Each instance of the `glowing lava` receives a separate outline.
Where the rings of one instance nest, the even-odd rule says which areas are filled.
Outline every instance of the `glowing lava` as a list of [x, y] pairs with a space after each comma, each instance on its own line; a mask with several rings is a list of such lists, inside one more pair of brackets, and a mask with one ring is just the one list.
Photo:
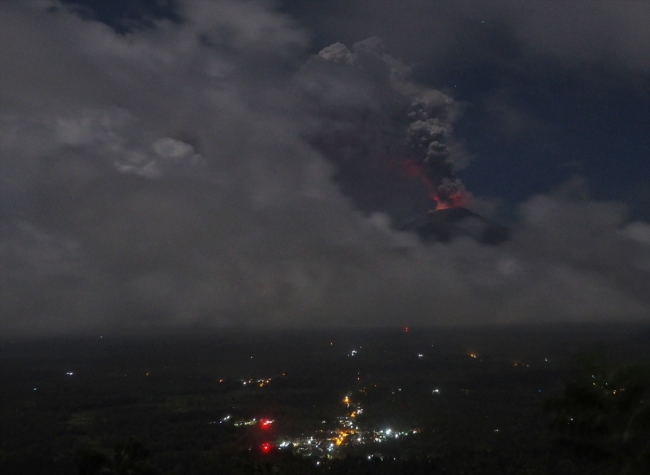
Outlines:
[[400, 167], [403, 174], [412, 177], [419, 177], [422, 181], [430, 190], [430, 196], [437, 204], [434, 210], [440, 210], [457, 207], [461, 207], [466, 206], [469, 196], [462, 183], [453, 176], [452, 179], [446, 178], [434, 181], [427, 172], [424, 165], [411, 160], [400, 161]]
[[436, 192], [432, 192], [432, 198], [436, 201], [437, 205], [435, 209], [437, 211], [457, 207], [464, 207], [467, 203], [467, 193], [462, 191], [454, 192], [446, 195], [444, 199], [440, 197]]

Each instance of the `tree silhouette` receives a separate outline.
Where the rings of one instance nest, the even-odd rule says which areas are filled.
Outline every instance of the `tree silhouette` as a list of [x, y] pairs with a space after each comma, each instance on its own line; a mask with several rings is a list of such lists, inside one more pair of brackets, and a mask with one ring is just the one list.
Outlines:
[[78, 471], [79, 475], [156, 475], [156, 472], [148, 462], [149, 451], [140, 443], [131, 438], [124, 441], [118, 441], [116, 444], [113, 457], [110, 458], [102, 452], [90, 449], [80, 451], [78, 455]]
[[582, 357], [578, 361], [575, 377], [567, 383], [561, 392], [546, 399], [544, 403], [544, 410], [550, 417], [551, 429], [560, 442], [578, 456], [588, 457], [610, 467], [610, 472], [628, 475], [650, 473], [650, 402], [649, 398], [650, 373], [647, 368], [639, 365], [613, 366], [596, 357]]

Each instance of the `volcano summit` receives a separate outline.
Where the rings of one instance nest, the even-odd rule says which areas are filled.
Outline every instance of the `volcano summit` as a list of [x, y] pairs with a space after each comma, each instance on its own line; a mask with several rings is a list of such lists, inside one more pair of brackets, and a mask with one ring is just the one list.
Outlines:
[[498, 244], [509, 239], [509, 228], [488, 219], [464, 207], [453, 207], [440, 210], [432, 211], [401, 228], [402, 231], [412, 231], [417, 233], [424, 242], [448, 242], [464, 236], [470, 237], [483, 244]]

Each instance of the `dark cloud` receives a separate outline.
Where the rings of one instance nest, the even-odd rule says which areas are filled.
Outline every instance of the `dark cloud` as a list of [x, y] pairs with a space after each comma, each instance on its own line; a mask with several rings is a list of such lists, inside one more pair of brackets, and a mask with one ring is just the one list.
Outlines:
[[409, 69], [399, 61], [384, 52], [381, 39], [373, 37], [354, 44], [350, 50], [343, 44], [337, 43], [322, 50], [305, 65], [300, 75], [304, 99], [319, 118], [317, 129], [311, 134], [311, 143], [338, 166], [335, 178], [346, 194], [352, 197], [357, 205], [368, 211], [404, 212], [405, 201], [411, 200], [414, 205], [435, 201], [441, 206], [457, 205], [466, 201], [467, 192], [455, 173], [457, 163], [465, 164], [467, 160], [461, 143], [454, 143], [452, 136], [453, 124], [461, 115], [462, 107], [450, 97], [437, 90], [424, 88], [408, 80]]
[[[523, 221], [508, 244], [490, 248], [465, 239], [446, 245], [423, 246], [412, 234], [396, 232], [387, 213], [396, 209], [376, 199], [381, 194], [358, 179], [371, 198], [363, 205], [341, 157], [313, 142], [336, 127], [367, 127], [353, 145], [339, 144], [348, 161], [367, 164], [370, 150], [391, 157], [384, 145], [402, 144], [410, 120], [391, 114], [406, 95], [422, 97], [429, 116], [452, 123], [453, 102], [440, 92], [426, 90], [400, 78], [402, 90], [376, 84], [382, 74], [372, 74], [373, 81], [339, 68], [315, 67], [296, 72], [308, 46], [306, 32], [262, 2], [183, 2], [181, 24], [161, 21], [153, 28], [124, 34], [61, 9], [53, 14], [43, 3], [7, 2], [0, 3], [0, 93], [1, 235], [0, 327], [3, 333], [68, 333], [84, 331], [193, 325], [310, 326], [542, 321], [647, 318], [650, 302], [639, 286], [649, 277], [650, 225], [640, 222], [627, 224], [620, 204], [595, 202], [565, 191], [533, 198], [522, 206]], [[397, 187], [388, 193], [390, 204], [401, 188], [418, 197], [424, 190], [418, 180], [408, 180], [396, 173]], [[381, 184], [391, 182], [383, 167], [378, 167]]]
[[319, 20], [312, 24], [319, 36], [337, 38], [341, 41], [354, 42], [372, 35], [379, 35], [390, 44], [397, 55], [412, 61], [433, 63], [437, 66], [454, 61], [454, 56], [462, 55], [465, 62], [507, 61], [518, 56], [549, 56], [564, 61], [569, 65], [580, 67], [587, 63], [606, 63], [646, 72], [650, 66], [650, 33], [647, 26], [650, 21], [650, 4], [643, 0], [627, 0], [623, 2], [614, 2], [607, 0], [550, 2], [543, 0], [529, 0], [523, 5], [517, 0], [498, 0], [487, 2], [480, 0], [449, 0], [433, 1], [407, 0], [399, 2], [388, 0], [335, 0], [325, 5], [320, 1], [308, 0], [295, 10], [308, 23], [318, 14]]

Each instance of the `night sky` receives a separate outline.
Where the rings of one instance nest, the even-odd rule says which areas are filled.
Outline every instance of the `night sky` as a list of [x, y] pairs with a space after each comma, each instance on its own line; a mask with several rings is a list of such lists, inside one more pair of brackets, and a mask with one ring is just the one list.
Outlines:
[[[213, 327], [302, 327], [650, 320], [650, 3], [643, 1], [390, 1], [386, 0], [202, 1], [77, 1], [0, 2], [0, 331], [4, 334], [63, 334]], [[468, 238], [428, 246], [398, 228], [437, 206], [460, 204], [510, 227], [512, 239], [499, 245], [482, 245]]]

